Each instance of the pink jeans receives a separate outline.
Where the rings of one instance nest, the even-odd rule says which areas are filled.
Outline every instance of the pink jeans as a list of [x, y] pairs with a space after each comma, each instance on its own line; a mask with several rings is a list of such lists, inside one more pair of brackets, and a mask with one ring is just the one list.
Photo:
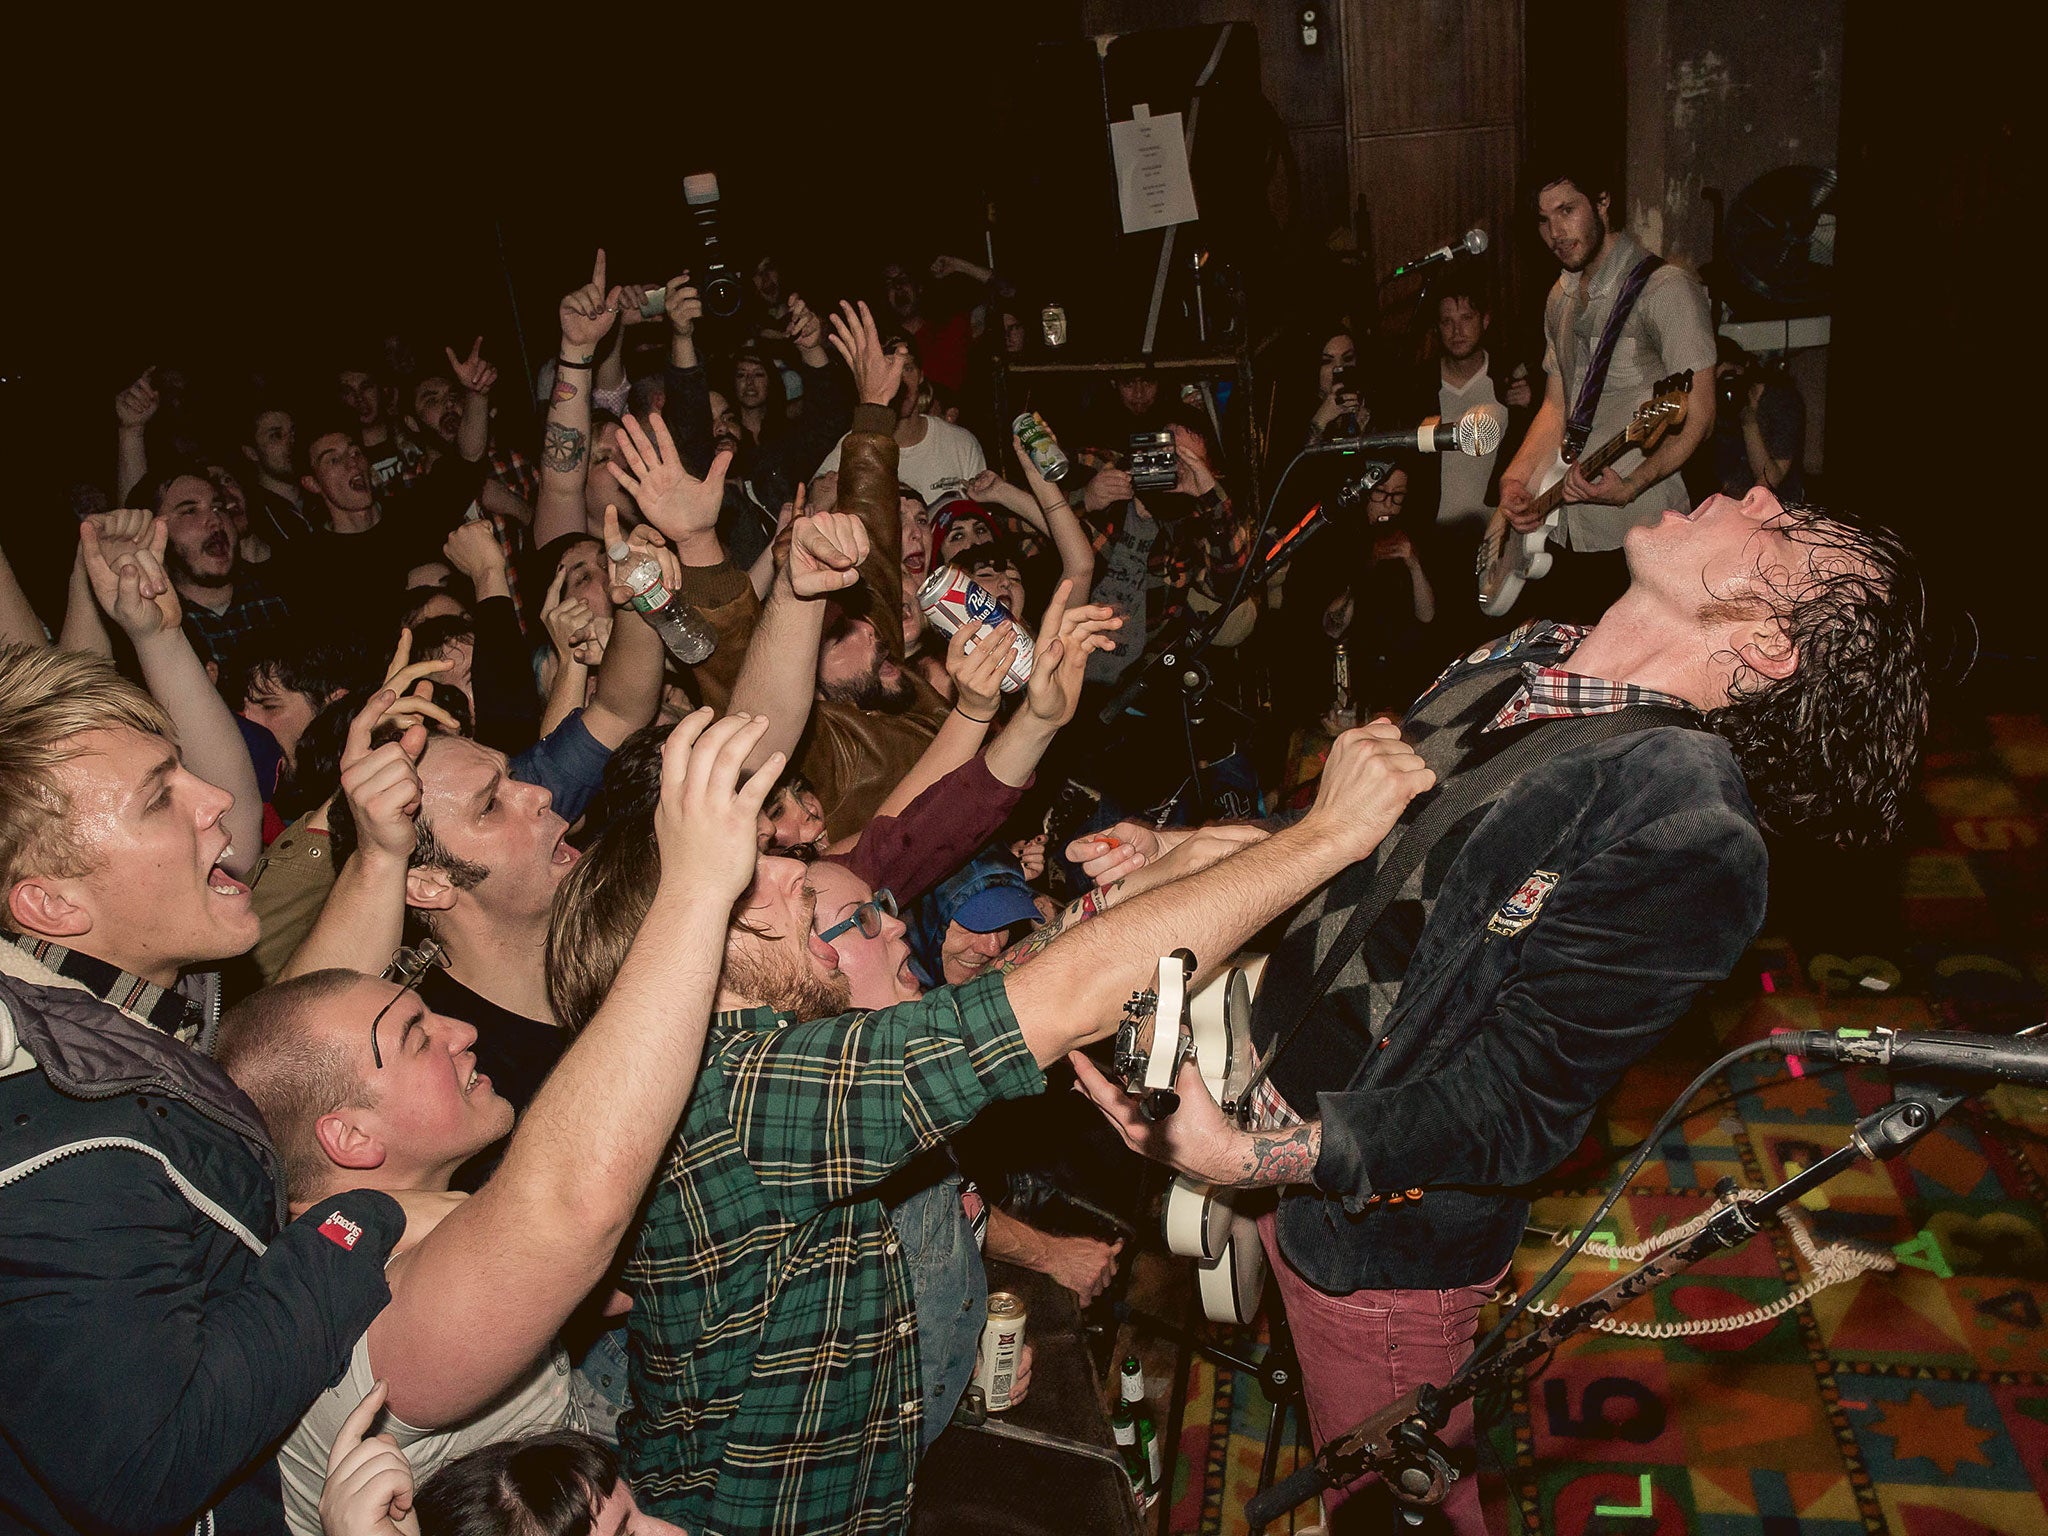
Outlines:
[[[1314, 1442], [1319, 1447], [1422, 1383], [1444, 1384], [1472, 1351], [1478, 1312], [1499, 1281], [1445, 1290], [1364, 1290], [1336, 1297], [1317, 1289], [1293, 1270], [1278, 1250], [1274, 1214], [1265, 1214], [1258, 1222], [1301, 1363], [1305, 1401]], [[1462, 1536], [1485, 1536], [1477, 1476], [1468, 1473], [1455, 1481], [1442, 1509], [1451, 1530]], [[1455, 1409], [1441, 1438], [1453, 1448], [1472, 1442], [1473, 1414], [1469, 1401]], [[1378, 1480], [1370, 1476], [1323, 1496], [1332, 1514], [1348, 1495]]]

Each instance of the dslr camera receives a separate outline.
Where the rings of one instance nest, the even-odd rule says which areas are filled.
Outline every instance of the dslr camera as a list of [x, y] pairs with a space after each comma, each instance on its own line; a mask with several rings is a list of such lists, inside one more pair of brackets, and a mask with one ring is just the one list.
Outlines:
[[1132, 433], [1127, 449], [1128, 471], [1135, 491], [1164, 491], [1173, 489], [1177, 479], [1179, 461], [1172, 434], [1169, 430]]
[[703, 269], [697, 284], [706, 314], [728, 319], [739, 311], [742, 298], [741, 284], [724, 259], [719, 232], [720, 192], [715, 174], [699, 173], [684, 177], [684, 194], [690, 216], [697, 230], [703, 254]]

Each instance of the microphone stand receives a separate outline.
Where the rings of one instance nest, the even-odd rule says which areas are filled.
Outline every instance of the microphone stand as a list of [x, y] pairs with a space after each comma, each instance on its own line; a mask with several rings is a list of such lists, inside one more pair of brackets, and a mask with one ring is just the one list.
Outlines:
[[[1327, 523], [1319, 523], [1281, 541], [1263, 556], [1256, 554], [1266, 538], [1287, 479], [1303, 459], [1327, 450], [1327, 445], [1309, 443], [1294, 455], [1276, 482], [1230, 596], [1213, 614], [1200, 615], [1187, 602], [1163, 624], [1155, 651], [1099, 711], [1099, 723], [1110, 727], [1132, 710], [1133, 704], [1164, 676], [1172, 675], [1180, 694], [1181, 711], [1198, 817], [1205, 808], [1200, 758], [1193, 730], [1214, 678], [1203, 656], [1251, 590], [1281, 571]], [[1374, 484], [1392, 470], [1391, 461], [1369, 460], [1366, 475]], [[1233, 706], [1226, 706], [1241, 719], [1247, 718]]]
[[[1420, 1524], [1424, 1511], [1444, 1500], [1456, 1475], [1438, 1435], [1455, 1407], [1550, 1355], [1560, 1344], [1712, 1255], [1741, 1245], [1762, 1230], [1765, 1220], [1864, 1157], [1887, 1161], [1907, 1151], [1981, 1087], [1900, 1082], [1891, 1102], [1857, 1122], [1847, 1144], [1754, 1200], [1729, 1204], [1696, 1236], [1644, 1263], [1585, 1301], [1554, 1316], [1527, 1335], [1476, 1366], [1469, 1363], [1448, 1385], [1422, 1385], [1324, 1445], [1311, 1462], [1282, 1482], [1253, 1496], [1245, 1510], [1251, 1532], [1262, 1531], [1270, 1521], [1328, 1488], [1348, 1485], [1368, 1472], [1378, 1474], [1388, 1487], [1401, 1524]], [[1716, 1190], [1726, 1200], [1734, 1181], [1724, 1178]]]

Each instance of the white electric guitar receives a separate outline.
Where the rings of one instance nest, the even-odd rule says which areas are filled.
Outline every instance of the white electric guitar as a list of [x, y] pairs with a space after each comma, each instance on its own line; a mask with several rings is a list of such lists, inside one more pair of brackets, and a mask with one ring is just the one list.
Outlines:
[[[1512, 609], [1527, 582], [1547, 576], [1553, 562], [1548, 546], [1549, 531], [1556, 525], [1564, 504], [1563, 483], [1570, 464], [1557, 456], [1529, 509], [1545, 521], [1527, 534], [1515, 530], [1498, 507], [1478, 547], [1476, 564], [1479, 606], [1488, 617], [1502, 617]], [[1578, 462], [1586, 479], [1595, 478], [1632, 446], [1648, 456], [1665, 433], [1684, 421], [1692, 374], [1688, 369], [1657, 382], [1653, 397], [1637, 409], [1625, 429]]]
[[[1118, 1043], [1119, 1073], [1128, 1089], [1141, 1095], [1141, 1107], [1149, 1118], [1161, 1118], [1179, 1106], [1172, 1085], [1183, 1060], [1193, 1060], [1214, 1100], [1231, 1115], [1255, 1064], [1250, 1033], [1252, 1003], [1267, 957], [1245, 954], [1190, 998], [1185, 987], [1193, 960], [1183, 951], [1161, 959], [1153, 1020], [1178, 1020], [1178, 1027], [1155, 1027], [1141, 1049], [1134, 1020]], [[1251, 1211], [1265, 1191], [1225, 1188], [1176, 1174], [1166, 1197], [1163, 1225], [1170, 1252], [1197, 1261], [1198, 1290], [1205, 1315], [1215, 1323], [1250, 1325], [1260, 1305], [1268, 1263]]]

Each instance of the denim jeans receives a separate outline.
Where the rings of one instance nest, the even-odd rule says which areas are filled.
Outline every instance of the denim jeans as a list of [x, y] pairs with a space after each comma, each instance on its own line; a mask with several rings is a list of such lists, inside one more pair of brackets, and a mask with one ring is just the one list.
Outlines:
[[628, 1400], [627, 1324], [622, 1324], [597, 1336], [575, 1363], [571, 1384], [572, 1398], [582, 1410], [589, 1431], [607, 1441], [616, 1442], [616, 1422]]
[[927, 1449], [948, 1423], [972, 1375], [986, 1313], [987, 1285], [985, 1270], [961, 1201], [959, 1174], [953, 1171], [891, 1206], [889, 1213], [910, 1267], [914, 1287], [924, 1408], [920, 1450]]

